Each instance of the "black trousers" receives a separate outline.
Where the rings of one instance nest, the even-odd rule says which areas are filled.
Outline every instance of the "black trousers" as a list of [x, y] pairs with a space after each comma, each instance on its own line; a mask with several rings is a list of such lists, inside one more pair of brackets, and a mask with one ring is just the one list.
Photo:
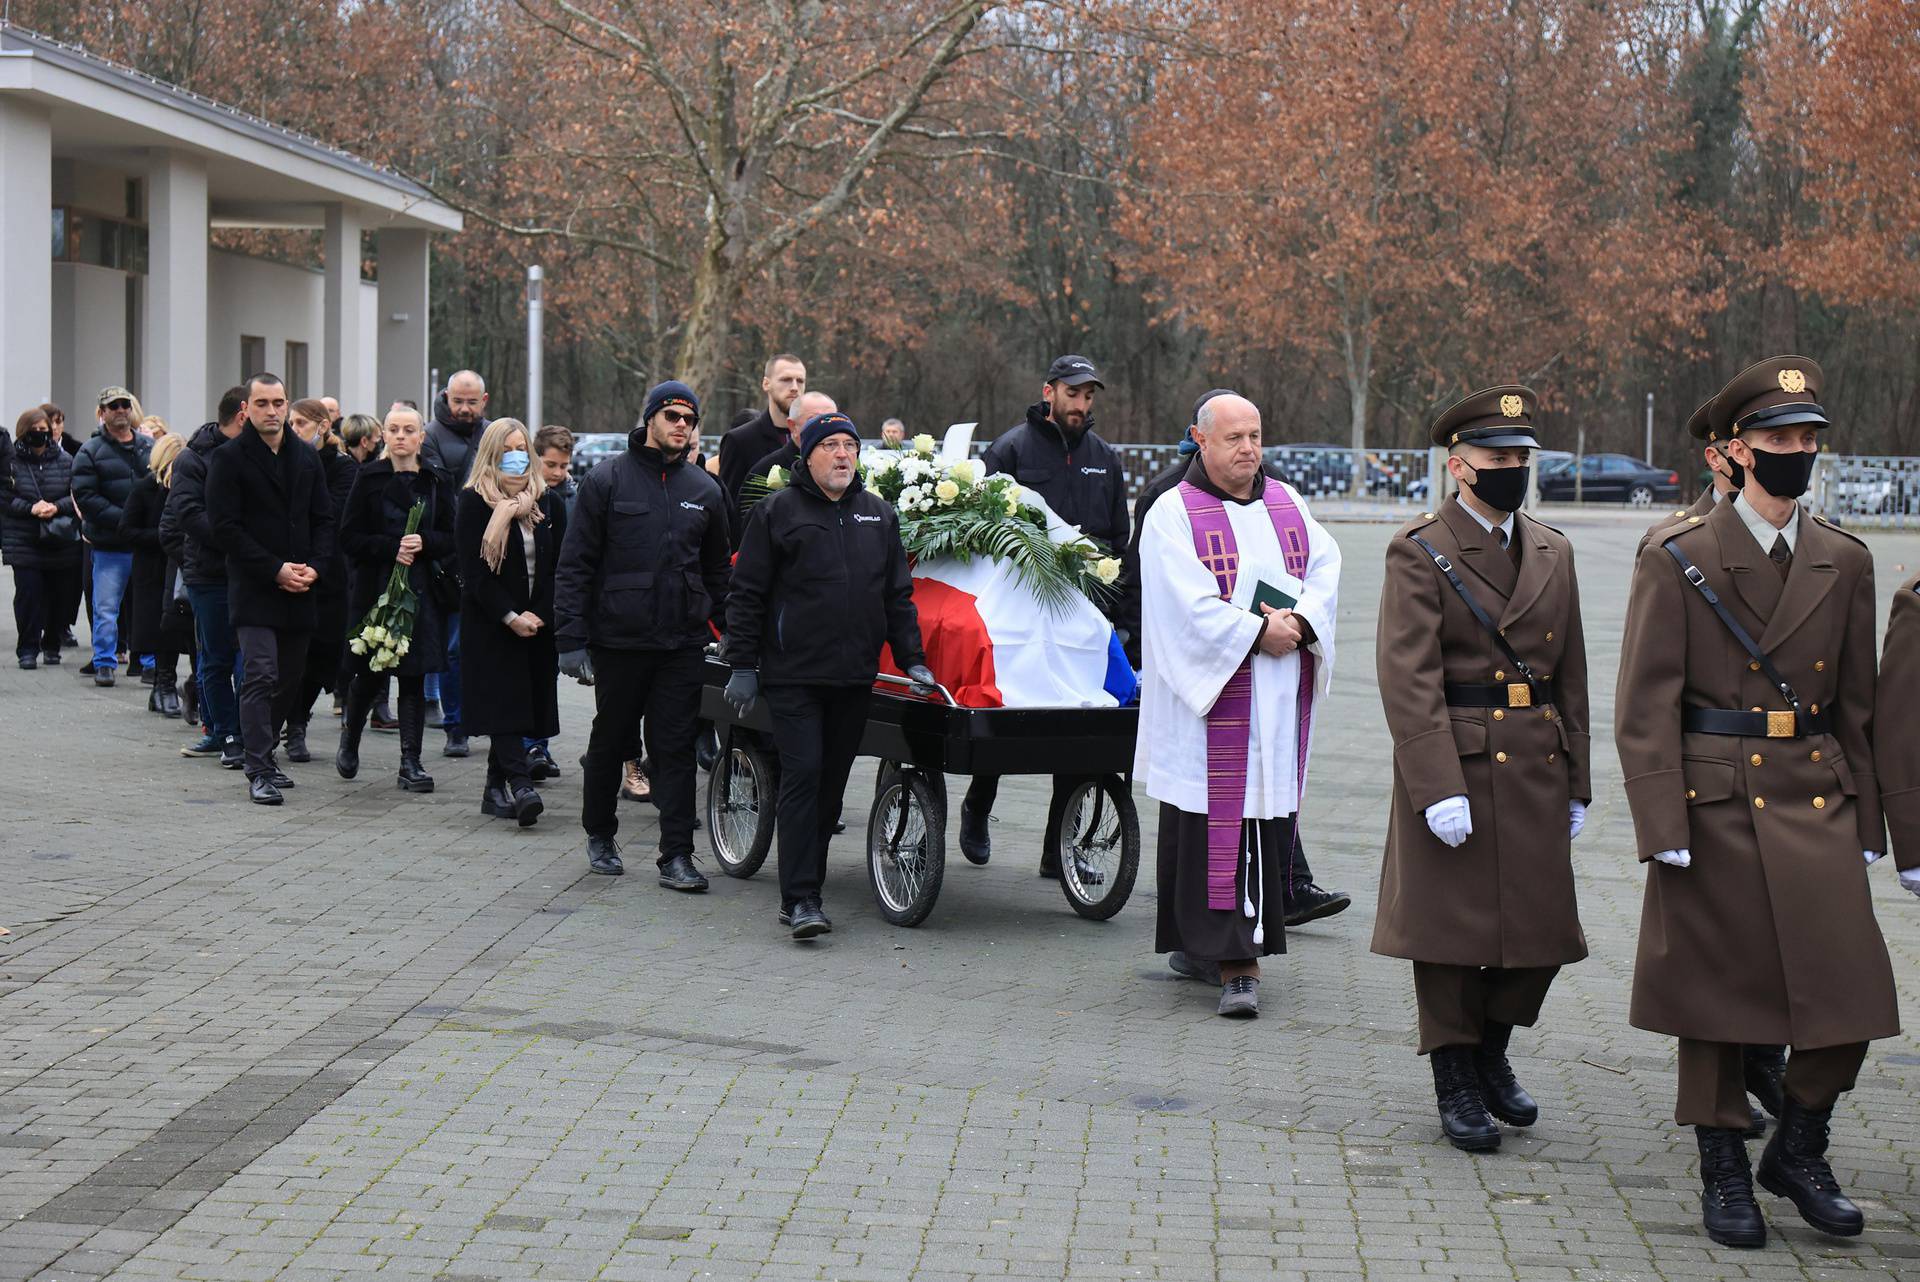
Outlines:
[[841, 811], [845, 788], [864, 732], [871, 695], [869, 687], [802, 685], [771, 685], [762, 690], [771, 714], [781, 773], [776, 813], [779, 872], [783, 908], [821, 894], [825, 876], [827, 849]]
[[532, 786], [528, 757], [523, 737], [518, 735], [497, 736], [490, 737], [486, 786], [492, 788], [504, 785], [513, 790]]
[[614, 836], [619, 828], [617, 808], [624, 762], [631, 758], [635, 734], [643, 719], [646, 747], [651, 760], [652, 800], [660, 814], [659, 862], [694, 853], [695, 723], [703, 682], [703, 654], [698, 647], [669, 651], [627, 651], [596, 648], [592, 652], [596, 709], [588, 746], [583, 779], [582, 824], [589, 836]]
[[238, 715], [248, 778], [268, 771], [281, 728], [292, 711], [304, 666], [310, 636], [309, 632], [243, 625], [235, 627], [240, 655], [241, 683], [238, 698]]
[[13, 567], [14, 583], [13, 607], [17, 633], [16, 656], [57, 653], [67, 622], [79, 595], [77, 568], [71, 565], [48, 568], [17, 566]]

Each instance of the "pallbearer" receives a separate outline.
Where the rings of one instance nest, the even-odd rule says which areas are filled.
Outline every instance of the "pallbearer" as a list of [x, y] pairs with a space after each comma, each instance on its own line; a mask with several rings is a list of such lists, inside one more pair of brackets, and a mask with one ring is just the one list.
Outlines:
[[1868, 893], [1867, 865], [1886, 849], [1870, 731], [1874, 711], [1876, 610], [1871, 555], [1859, 541], [1800, 507], [1827, 420], [1819, 404], [1821, 370], [1807, 358], [1785, 355], [1745, 369], [1715, 397], [1705, 418], [1706, 433], [1746, 475], [1739, 495], [1658, 534], [1639, 554], [1627, 616], [1616, 704], [1616, 736], [1641, 859], [1649, 862], [1630, 1017], [1634, 1026], [1679, 1038], [1677, 1122], [1697, 1128], [1707, 1235], [1724, 1245], [1761, 1247], [1766, 1238], [1742, 1132], [1748, 1125], [1741, 1046], [1788, 1044], [1782, 1120], [1760, 1159], [1759, 1181], [1769, 1191], [1792, 1199], [1806, 1221], [1831, 1234], [1858, 1234], [1862, 1214], [1842, 1193], [1825, 1158], [1833, 1106], [1854, 1081], [1870, 1040], [1898, 1033], [1894, 978]]
[[1388, 546], [1377, 643], [1378, 684], [1395, 746], [1393, 801], [1372, 951], [1412, 960], [1421, 1054], [1429, 1055], [1443, 1133], [1459, 1149], [1492, 1150], [1502, 1141], [1495, 1119], [1523, 1128], [1537, 1121], [1538, 1109], [1506, 1058], [1513, 1028], [1534, 1025], [1559, 967], [1586, 957], [1570, 862], [1570, 841], [1580, 833], [1590, 798], [1586, 662], [1572, 549], [1563, 534], [1519, 512], [1528, 489], [1536, 395], [1524, 386], [1500, 386], [1473, 393], [1434, 418], [1432, 440], [1449, 450], [1448, 471], [1461, 486], [1457, 497], [1399, 530]]

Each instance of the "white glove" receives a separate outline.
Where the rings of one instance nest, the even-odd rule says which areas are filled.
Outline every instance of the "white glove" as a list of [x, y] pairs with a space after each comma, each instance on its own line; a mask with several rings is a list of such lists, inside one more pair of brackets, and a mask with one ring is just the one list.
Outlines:
[[1680, 868], [1690, 867], [1691, 855], [1688, 849], [1682, 848], [1659, 852], [1654, 855], [1655, 860], [1664, 864]]
[[1920, 868], [1900, 872], [1899, 879], [1901, 886], [1916, 896], [1920, 896]]
[[1577, 800], [1570, 800], [1569, 807], [1569, 818], [1570, 840], [1578, 837], [1584, 828], [1587, 812], [1587, 804]]
[[1868, 850], [1863, 850], [1863, 856], [1867, 864], [1871, 865], [1884, 856], [1884, 852]]
[[1468, 798], [1464, 794], [1442, 799], [1425, 809], [1424, 815], [1427, 825], [1436, 837], [1448, 846], [1458, 848], [1473, 832]]

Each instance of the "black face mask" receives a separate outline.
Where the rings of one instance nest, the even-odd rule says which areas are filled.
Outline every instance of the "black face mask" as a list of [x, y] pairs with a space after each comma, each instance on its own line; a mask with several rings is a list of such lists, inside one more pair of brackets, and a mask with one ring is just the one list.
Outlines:
[[1496, 510], [1509, 513], [1517, 511], [1524, 503], [1528, 488], [1530, 467], [1524, 465], [1502, 468], [1488, 468], [1479, 470], [1475, 478], [1465, 483], [1474, 496]]
[[1720, 456], [1729, 470], [1729, 483], [1735, 491], [1741, 490], [1745, 483], [1745, 468], [1730, 457], [1724, 454]]
[[1754, 449], [1753, 476], [1761, 487], [1771, 496], [1784, 499], [1799, 499], [1809, 487], [1812, 470], [1818, 458], [1817, 453], [1802, 451], [1783, 453]]
[[36, 451], [45, 448], [51, 440], [51, 433], [44, 431], [34, 431], [26, 434], [25, 441], [28, 446]]

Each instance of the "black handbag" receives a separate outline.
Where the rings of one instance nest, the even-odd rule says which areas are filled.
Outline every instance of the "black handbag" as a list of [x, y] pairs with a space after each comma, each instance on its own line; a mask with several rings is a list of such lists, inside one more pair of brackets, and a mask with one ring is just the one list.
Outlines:
[[461, 584], [455, 572], [438, 562], [430, 562], [428, 566], [428, 594], [431, 601], [442, 613], [451, 615], [459, 611], [461, 604]]
[[81, 533], [77, 519], [71, 516], [61, 515], [42, 521], [37, 530], [38, 541], [44, 544], [59, 546], [76, 544], [80, 541]]

